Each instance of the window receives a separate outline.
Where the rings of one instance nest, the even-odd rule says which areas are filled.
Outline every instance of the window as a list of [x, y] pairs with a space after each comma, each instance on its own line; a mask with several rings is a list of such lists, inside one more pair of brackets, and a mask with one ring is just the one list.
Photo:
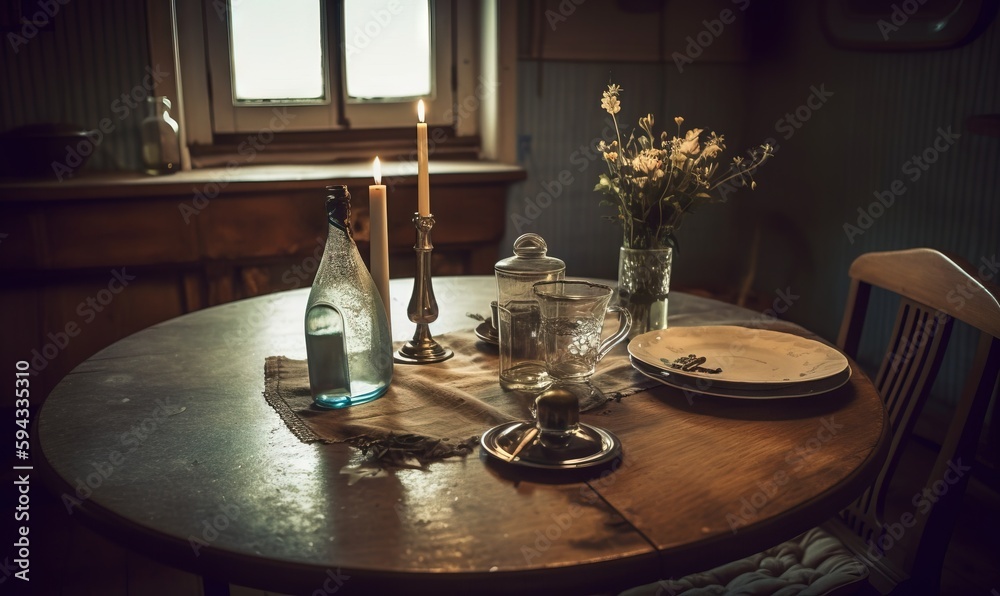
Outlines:
[[364, 0], [344, 0], [344, 14], [345, 50], [344, 54], [346, 95], [348, 101], [383, 100], [413, 100], [431, 95], [433, 91], [433, 65], [431, 47], [431, 23], [428, 2], [419, 0], [405, 3], [389, 2], [373, 11], [371, 2]]
[[328, 98], [327, 78], [324, 66], [324, 41], [321, 4], [319, 0], [286, 0], [281, 6], [282, 10], [274, 10], [271, 0], [243, 0], [230, 5], [229, 33], [234, 105], [273, 101], [322, 103]]
[[205, 28], [208, 58], [208, 84], [211, 98], [212, 132], [218, 134], [253, 132], [267, 127], [277, 106], [293, 115], [286, 128], [290, 131], [313, 131], [366, 128], [389, 128], [410, 126], [416, 121], [415, 102], [421, 97], [428, 106], [429, 123], [452, 125], [449, 117], [455, 93], [450, 75], [453, 70], [452, 0], [229, 0], [205, 2]]

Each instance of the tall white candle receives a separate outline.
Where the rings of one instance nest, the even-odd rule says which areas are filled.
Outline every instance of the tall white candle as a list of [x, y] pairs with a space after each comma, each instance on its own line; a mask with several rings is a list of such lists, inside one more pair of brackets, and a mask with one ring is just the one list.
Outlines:
[[425, 121], [425, 112], [423, 100], [418, 100], [417, 144], [418, 178], [418, 215], [425, 217], [430, 216], [429, 193], [428, 153], [427, 134], [427, 125]]
[[376, 157], [373, 164], [375, 184], [369, 186], [369, 205], [371, 230], [370, 239], [370, 267], [372, 276], [382, 300], [387, 317], [391, 321], [390, 309], [389, 274], [386, 186], [381, 184], [381, 172], [380, 159]]

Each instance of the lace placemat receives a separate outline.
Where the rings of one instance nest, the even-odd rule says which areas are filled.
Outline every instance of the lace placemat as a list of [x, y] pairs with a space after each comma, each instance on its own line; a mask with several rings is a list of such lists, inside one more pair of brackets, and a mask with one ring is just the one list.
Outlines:
[[[455, 352], [455, 356], [445, 362], [428, 365], [395, 365], [392, 383], [384, 396], [367, 404], [336, 410], [315, 407], [310, 393], [306, 361], [277, 356], [267, 357], [265, 364], [265, 398], [302, 442], [349, 443], [382, 456], [392, 456], [395, 449], [400, 456], [415, 457], [422, 462], [470, 452], [483, 432], [500, 423], [531, 418], [529, 407], [534, 396], [518, 392], [505, 392], [499, 387], [497, 349], [478, 340], [470, 330], [435, 337], [437, 341]], [[629, 363], [627, 350], [623, 344], [618, 346], [599, 363], [593, 384], [602, 390], [607, 398], [581, 404], [581, 412], [591, 411], [615, 400], [658, 384], [637, 373]]]

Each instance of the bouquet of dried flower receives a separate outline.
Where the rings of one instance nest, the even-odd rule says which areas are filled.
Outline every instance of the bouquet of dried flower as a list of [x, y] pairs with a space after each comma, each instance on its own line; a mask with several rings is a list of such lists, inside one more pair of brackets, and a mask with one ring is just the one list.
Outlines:
[[654, 117], [650, 114], [639, 119], [639, 131], [633, 130], [624, 144], [616, 116], [621, 108], [619, 98], [622, 88], [612, 83], [603, 93], [601, 105], [612, 117], [617, 138], [610, 143], [600, 142], [599, 147], [609, 171], [601, 174], [595, 189], [609, 196], [601, 204], [617, 207], [618, 215], [609, 218], [622, 224], [624, 231], [623, 247], [635, 249], [677, 247], [675, 234], [685, 214], [701, 203], [724, 200], [729, 191], [740, 186], [757, 187], [752, 173], [773, 155], [772, 146], [765, 144], [749, 152], [749, 158], [734, 157], [729, 168], [720, 169], [717, 159], [725, 148], [724, 137], [713, 132], [703, 135], [703, 129], [693, 128], [682, 133], [683, 117], [676, 117], [677, 135], [670, 138], [665, 131], [656, 136], [653, 131]]

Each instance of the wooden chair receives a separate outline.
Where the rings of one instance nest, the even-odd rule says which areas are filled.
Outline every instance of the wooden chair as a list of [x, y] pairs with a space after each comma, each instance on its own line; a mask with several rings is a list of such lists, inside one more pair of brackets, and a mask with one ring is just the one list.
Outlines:
[[[905, 594], [908, 585], [919, 589], [940, 585], [941, 568], [970, 473], [958, 471], [960, 465], [972, 467], [986, 412], [1000, 373], [1000, 309], [996, 287], [983, 279], [996, 273], [978, 273], [969, 263], [931, 249], [921, 249], [868, 253], [857, 258], [849, 269], [851, 284], [837, 346], [856, 359], [872, 287], [882, 288], [899, 295], [900, 302], [891, 336], [874, 383], [882, 396], [893, 429], [889, 457], [875, 484], [841, 514], [838, 523], [828, 523], [823, 527], [843, 542], [869, 568], [869, 585], [884, 594], [898, 586]], [[941, 365], [955, 320], [979, 330], [978, 346], [937, 458], [923, 485], [936, 500], [919, 497], [920, 508], [897, 519], [885, 520], [883, 515], [888, 487], [898, 467], [904, 446], [911, 435]]]
[[[871, 593], [935, 593], [939, 589], [942, 564], [970, 473], [959, 468], [973, 464], [985, 415], [1000, 374], [1000, 292], [968, 263], [934, 250], [922, 249], [868, 253], [857, 258], [849, 269], [851, 284], [837, 346], [856, 360], [873, 286], [887, 290], [901, 298], [896, 319], [875, 383], [884, 400], [892, 431], [889, 456], [875, 483], [836, 518], [792, 540], [754, 556], [701, 573], [629, 590], [627, 594], [677, 594], [693, 587], [730, 587], [738, 584], [749, 593], [758, 593], [747, 583], [755, 581], [746, 570], [765, 559], [780, 558], [792, 553], [802, 561], [824, 559], [824, 563], [811, 568], [839, 575], [822, 584], [813, 576], [809, 576], [809, 593], [838, 594], [860, 591]], [[884, 516], [886, 497], [903, 452], [941, 366], [955, 320], [979, 330], [978, 346], [938, 456], [922, 485], [937, 501], [921, 498], [919, 509], [887, 521]], [[761, 585], [767, 585], [773, 569], [761, 575]], [[867, 586], [858, 583], [867, 577]]]

